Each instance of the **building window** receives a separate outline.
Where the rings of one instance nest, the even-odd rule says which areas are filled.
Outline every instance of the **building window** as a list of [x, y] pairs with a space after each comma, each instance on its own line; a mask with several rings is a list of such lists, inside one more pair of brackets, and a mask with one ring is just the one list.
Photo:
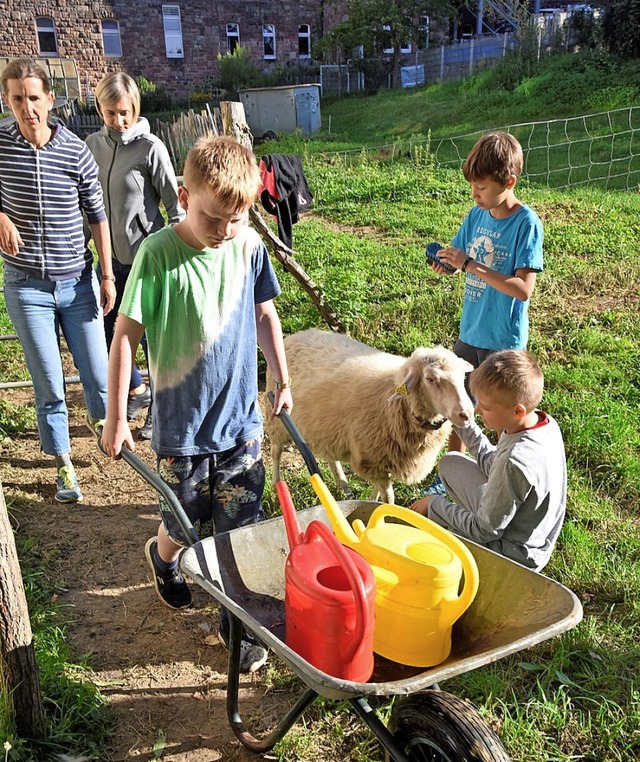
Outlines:
[[122, 57], [122, 50], [119, 25], [117, 20], [102, 19], [102, 36], [104, 53], [106, 57]]
[[49, 17], [37, 17], [36, 21], [39, 55], [44, 56], [58, 56], [58, 47], [55, 26], [53, 18]]
[[166, 54], [167, 58], [183, 58], [184, 54], [180, 10], [180, 6], [176, 5], [163, 5], [162, 7]]
[[229, 53], [233, 54], [236, 49], [240, 46], [240, 32], [238, 23], [228, 23], [226, 26], [226, 33], [228, 48]]
[[263, 39], [264, 59], [276, 59], [276, 47], [275, 26], [271, 24], [263, 24]]
[[[400, 52], [403, 54], [407, 54], [412, 52], [412, 46], [411, 42], [401, 42]], [[393, 54], [394, 50], [394, 47], [387, 47], [382, 51], [386, 54]], [[383, 31], [389, 33], [393, 30], [390, 25], [383, 25]]]
[[311, 58], [310, 26], [306, 24], [301, 25], [299, 25], [298, 34], [298, 54], [300, 58]]

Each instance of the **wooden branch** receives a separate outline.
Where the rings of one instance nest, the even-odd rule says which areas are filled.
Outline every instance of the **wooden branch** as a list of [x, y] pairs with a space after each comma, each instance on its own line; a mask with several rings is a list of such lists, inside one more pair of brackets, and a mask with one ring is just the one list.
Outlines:
[[295, 259], [294, 252], [285, 245], [270, 229], [254, 204], [249, 212], [251, 221], [263, 238], [267, 246], [275, 257], [283, 266], [285, 270], [294, 276], [316, 306], [322, 317], [332, 331], [346, 333], [346, 329], [326, 299], [322, 292]]
[[0, 667], [17, 728], [21, 736], [37, 739], [45, 738], [46, 726], [39, 679], [39, 671], [35, 656], [31, 627], [22, 578], [12, 528], [10, 524], [1, 483], [0, 485]]
[[[251, 221], [276, 259], [282, 264], [286, 271], [293, 275], [318, 309], [321, 315], [331, 330], [338, 332], [346, 332], [346, 329], [322, 292], [295, 259], [294, 252], [282, 242], [280, 238], [273, 233], [254, 204], [251, 208], [250, 215]], [[238, 142], [251, 149], [253, 144], [253, 137], [246, 122], [243, 103], [226, 101], [220, 103], [221, 115], [225, 134], [235, 137]]]

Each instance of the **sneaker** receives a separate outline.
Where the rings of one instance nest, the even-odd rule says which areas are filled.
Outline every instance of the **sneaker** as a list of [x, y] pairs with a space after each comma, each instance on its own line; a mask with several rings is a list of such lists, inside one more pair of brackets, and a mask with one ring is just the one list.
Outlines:
[[[266, 662], [268, 657], [268, 650], [257, 637], [243, 628], [243, 635], [241, 639], [239, 671], [242, 673], [251, 673], [256, 671], [262, 667]], [[223, 614], [221, 617], [219, 633], [219, 639], [228, 651], [229, 625], [227, 617]]]
[[102, 435], [102, 431], [106, 422], [106, 419], [96, 419], [92, 418], [88, 413], [85, 420], [87, 429], [95, 436], [98, 441], [100, 441]]
[[146, 440], [150, 440], [152, 437], [153, 428], [152, 421], [152, 405], [150, 405], [148, 409], [144, 424], [140, 427], [139, 432], [139, 438]]
[[157, 545], [157, 538], [150, 538], [145, 545], [145, 554], [153, 573], [153, 580], [156, 591], [160, 599], [164, 604], [173, 609], [180, 609], [190, 607], [192, 602], [192, 598], [190, 590], [179, 568], [176, 568], [163, 574], [157, 571], [154, 559]]
[[436, 476], [429, 486], [424, 490], [423, 495], [439, 495], [446, 496], [446, 490], [439, 476]]
[[56, 501], [63, 503], [73, 503], [82, 500], [82, 494], [80, 490], [78, 482], [73, 465], [65, 465], [60, 468], [56, 480], [56, 486], [57, 490], [55, 496]]
[[127, 402], [127, 416], [128, 420], [133, 420], [138, 417], [138, 416], [143, 409], [148, 407], [151, 403], [151, 391], [148, 385], [143, 393], [139, 394], [129, 394]]

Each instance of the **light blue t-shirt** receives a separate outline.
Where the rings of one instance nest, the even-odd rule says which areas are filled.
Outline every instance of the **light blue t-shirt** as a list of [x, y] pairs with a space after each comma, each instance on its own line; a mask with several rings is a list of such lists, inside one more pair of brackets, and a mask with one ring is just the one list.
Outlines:
[[223, 452], [262, 434], [262, 420], [257, 399], [257, 341], [255, 306], [278, 296], [280, 289], [264, 245], [256, 232], [245, 225], [235, 238], [216, 249], [196, 250], [185, 244], [171, 227], [164, 228], [145, 239], [136, 254], [123, 296], [120, 312], [146, 327], [151, 375], [154, 383], [153, 427], [152, 448], [162, 456], [180, 456]]
[[[452, 241], [453, 246], [461, 249], [471, 258], [500, 273], [513, 275], [517, 269], [527, 268], [536, 271], [543, 271], [543, 231], [542, 224], [536, 213], [524, 204], [519, 210], [506, 218], [494, 219], [489, 212], [476, 206], [469, 212]], [[527, 347], [529, 322], [528, 313], [529, 301], [524, 302], [499, 291], [471, 273], [467, 271], [460, 329], [460, 340], [476, 348], [496, 350], [507, 349], [523, 349]]]

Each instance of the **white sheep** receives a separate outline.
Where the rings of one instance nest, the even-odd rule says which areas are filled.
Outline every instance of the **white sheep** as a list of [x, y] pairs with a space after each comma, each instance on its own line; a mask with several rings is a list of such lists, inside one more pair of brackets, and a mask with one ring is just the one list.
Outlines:
[[[448, 439], [452, 423], [465, 426], [473, 416], [473, 406], [464, 386], [465, 373], [473, 369], [471, 365], [443, 347], [417, 348], [409, 358], [391, 355], [339, 334], [313, 329], [286, 336], [285, 345], [294, 402], [292, 418], [314, 454], [328, 461], [338, 485], [348, 494], [349, 490], [340, 461], [348, 462], [354, 471], [374, 486], [372, 497], [393, 504], [392, 479], [408, 484], [420, 482], [431, 472], [440, 451]], [[289, 438], [282, 423], [272, 417], [267, 405], [266, 427], [271, 443], [274, 483], [280, 479], [280, 463], [282, 451]], [[267, 373], [267, 392], [275, 387], [271, 374]]]

